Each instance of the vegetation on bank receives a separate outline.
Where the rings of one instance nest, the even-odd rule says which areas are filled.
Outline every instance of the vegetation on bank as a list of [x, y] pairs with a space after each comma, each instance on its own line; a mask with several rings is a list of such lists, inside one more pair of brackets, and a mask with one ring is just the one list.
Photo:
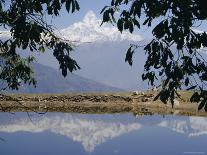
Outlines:
[[21, 94], [1, 95], [0, 98], [1, 111], [10, 112], [20, 111], [31, 112], [43, 113], [48, 112], [67, 112], [90, 113], [115, 113], [130, 112], [136, 115], [144, 115], [163, 114], [163, 115], [167, 114], [190, 115], [195, 115], [206, 116], [205, 110], [197, 111], [197, 104], [190, 103], [190, 98], [193, 92], [187, 91], [183, 91], [179, 92], [182, 96], [182, 98], [175, 98], [179, 103], [172, 108], [171, 104], [169, 103], [165, 105], [159, 101], [152, 101], [158, 92], [146, 91], [135, 95], [133, 92], [107, 93], [77, 93], [55, 94]]

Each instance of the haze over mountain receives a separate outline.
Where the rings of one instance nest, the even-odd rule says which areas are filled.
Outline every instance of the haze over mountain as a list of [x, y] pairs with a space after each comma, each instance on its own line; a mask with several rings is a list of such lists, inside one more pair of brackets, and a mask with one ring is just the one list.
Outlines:
[[26, 93], [57, 93], [76, 92], [113, 92], [122, 91], [124, 90], [113, 87], [108, 86], [101, 83], [90, 80], [74, 74], [69, 73], [69, 74], [65, 79], [62, 75], [61, 72], [54, 69], [53, 68], [38, 64], [33, 64], [33, 68], [35, 73], [35, 78], [37, 81], [37, 87], [35, 88], [34, 86], [22, 85], [18, 91], [13, 91], [11, 92]]

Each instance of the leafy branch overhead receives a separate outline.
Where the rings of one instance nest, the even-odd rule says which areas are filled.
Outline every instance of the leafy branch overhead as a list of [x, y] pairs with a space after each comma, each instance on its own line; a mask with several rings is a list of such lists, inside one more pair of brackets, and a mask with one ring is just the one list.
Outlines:
[[[192, 29], [202, 22], [206, 22], [207, 16], [206, 1], [204, 0], [150, 0], [112, 0], [110, 5], [103, 8], [102, 12], [103, 16], [103, 22], [110, 22], [117, 25], [120, 32], [127, 30], [133, 34], [135, 28], [141, 29], [144, 26], [153, 27], [152, 33], [154, 37], [144, 48], [147, 55], [147, 60], [144, 67], [145, 71], [142, 76], [143, 80], [149, 80], [150, 84], [154, 86], [154, 81], [158, 79], [162, 81], [162, 90], [155, 99], [159, 99], [166, 104], [169, 99], [173, 106], [175, 96], [178, 95], [177, 90], [181, 89], [196, 90], [192, 96], [191, 101], [200, 102], [199, 110], [203, 108], [207, 111], [207, 62], [202, 50], [207, 47], [207, 32], [197, 33]], [[131, 45], [127, 52], [125, 62], [126, 60], [132, 66], [133, 52], [139, 48]], [[160, 22], [154, 26], [154, 25], [158, 21]], [[115, 14], [115, 12], [119, 12], [119, 14]]]
[[62, 72], [63, 76], [66, 76], [68, 71], [72, 72], [73, 71], [80, 68], [76, 62], [76, 61], [71, 58], [70, 53], [73, 49], [72, 45], [68, 40], [63, 40], [54, 34], [54, 30], [52, 26], [47, 24], [46, 20], [46, 16], [50, 15], [53, 16], [58, 16], [60, 12], [61, 8], [66, 7], [65, 8], [69, 14], [69, 12], [73, 13], [81, 8], [76, 0], [29, 0], [25, 1], [19, 0], [12, 0], [10, 1], [0, 0], [0, 26], [10, 31], [11, 35], [11, 38], [4, 38], [0, 40], [0, 52], [1, 64], [0, 79], [5, 82], [4, 88], [18, 89], [21, 83], [22, 82], [32, 84], [36, 84], [33, 74], [32, 69], [30, 64], [35, 60], [30, 57], [23, 59], [19, 54], [17, 49], [27, 50], [34, 52], [43, 52], [47, 49], [51, 49], [54, 55], [60, 64], [60, 68]]

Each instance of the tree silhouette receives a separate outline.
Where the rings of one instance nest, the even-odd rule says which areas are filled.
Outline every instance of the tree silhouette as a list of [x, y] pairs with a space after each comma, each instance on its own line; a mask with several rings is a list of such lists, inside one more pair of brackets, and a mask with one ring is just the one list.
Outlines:
[[35, 52], [44, 52], [45, 48], [52, 49], [54, 57], [58, 60], [60, 67], [63, 76], [67, 76], [68, 69], [71, 73], [72, 71], [80, 68], [76, 62], [70, 57], [70, 53], [73, 49], [72, 45], [68, 40], [63, 40], [54, 34], [54, 28], [50, 25], [48, 25], [45, 19], [46, 15], [58, 16], [60, 11], [63, 7], [69, 12], [73, 13], [79, 9], [79, 3], [75, 0], [21, 0], [0, 0], [0, 26], [5, 28], [9, 30], [11, 34], [11, 38], [7, 39], [1, 39], [0, 42], [0, 78], [3, 83], [3, 89], [9, 88], [10, 89], [18, 89], [21, 83], [22, 82], [36, 85], [36, 82], [33, 76], [33, 72], [30, 64], [34, 61], [34, 57], [30, 56], [23, 58], [18, 54], [17, 49], [27, 50]]
[[[110, 6], [105, 6], [101, 12], [103, 15], [103, 22], [109, 22], [116, 25], [120, 32], [124, 30], [129, 30], [132, 34], [135, 28], [139, 29], [144, 25], [149, 27], [153, 27], [152, 33], [154, 38], [144, 47], [144, 49], [147, 55], [147, 60], [144, 66], [145, 70], [142, 76], [142, 80], [149, 80], [150, 84], [154, 86], [154, 82], [159, 77], [165, 80], [161, 91], [155, 98], [155, 100], [159, 98], [162, 102], [166, 103], [169, 99], [174, 106], [174, 99], [175, 95], [179, 95], [176, 90], [182, 89], [183, 86], [187, 87], [187, 90], [196, 90], [193, 94], [190, 100], [193, 102], [200, 102], [199, 110], [203, 108], [207, 111], [207, 92], [206, 88], [207, 82], [207, 62], [200, 51], [207, 46], [207, 36], [206, 32], [197, 33], [192, 28], [198, 25], [202, 22], [206, 22], [207, 17], [206, 0], [112, 0]], [[133, 61], [133, 55], [140, 46], [135, 45], [131, 45], [127, 52], [125, 61], [132, 65]], [[157, 19], [161, 21], [156, 25], [151, 24]], [[115, 13], [117, 12], [121, 13], [118, 15]], [[145, 20], [142, 22], [141, 18]]]

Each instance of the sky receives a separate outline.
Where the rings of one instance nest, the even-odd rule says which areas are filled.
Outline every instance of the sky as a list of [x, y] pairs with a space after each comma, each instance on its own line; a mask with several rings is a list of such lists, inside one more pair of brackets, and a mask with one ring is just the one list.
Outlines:
[[[59, 16], [55, 17], [51, 17], [47, 16], [47, 22], [52, 25], [56, 28], [60, 30], [68, 27], [74, 23], [81, 21], [84, 17], [88, 11], [92, 10], [96, 15], [99, 19], [102, 19], [102, 15], [100, 13], [104, 6], [109, 5], [110, 5], [111, 1], [112, 0], [78, 0], [79, 6], [80, 6], [80, 10], [72, 14], [73, 13], [68, 13], [65, 8], [62, 9]], [[147, 27], [142, 26], [141, 29], [134, 29], [136, 30], [132, 33], [138, 34], [142, 36], [146, 39], [150, 39], [153, 37], [152, 34], [152, 27]], [[202, 23], [198, 22], [196, 26], [200, 26], [198, 27], [193, 27], [193, 29], [196, 29], [200, 31], [207, 31], [207, 23], [205, 22]], [[156, 19], [154, 23], [152, 26], [161, 21], [160, 19]], [[143, 23], [143, 21], [141, 18], [141, 23]], [[0, 28], [1, 31], [3, 29], [1, 28]]]
[[[63, 29], [68, 27], [74, 23], [75, 23], [82, 20], [88, 11], [92, 10], [95, 14], [96, 14], [97, 18], [102, 19], [102, 15], [100, 13], [104, 6], [109, 5], [110, 5], [111, 1], [112, 0], [79, 0], [80, 10], [72, 14], [67, 12], [65, 9], [62, 9], [60, 13], [60, 16], [52, 18], [52, 24], [51, 22], [51, 18], [48, 18], [48, 22], [55, 26], [58, 29]], [[141, 30], [135, 29], [134, 33], [137, 34], [144, 36], [146, 37], [144, 38], [150, 38], [152, 37], [151, 32], [152, 28], [144, 27]]]
[[102, 9], [105, 5], [109, 5], [110, 4], [110, 0], [79, 0], [80, 10], [72, 14], [70, 12], [69, 15], [65, 9], [62, 9], [60, 16], [54, 18], [53, 20], [53, 24], [57, 26], [57, 27], [61, 29], [61, 28], [65, 28], [74, 23], [81, 20], [89, 10], [92, 10], [97, 16], [97, 17], [101, 18], [101, 17], [100, 13]]
[[[72, 24], [77, 22], [83, 19], [86, 13], [91, 10], [94, 12], [99, 19], [102, 19], [102, 15], [100, 13], [104, 6], [109, 5], [110, 5], [111, 1], [112, 0], [78, 0], [78, 2], [80, 6], [80, 10], [72, 14], [73, 13], [66, 13], [68, 12], [64, 9], [62, 9], [59, 16], [52, 19], [52, 25], [54, 25], [57, 29], [61, 29], [66, 28]], [[146, 39], [148, 39], [152, 38], [152, 28], [150, 27], [146, 27], [142, 26], [140, 30], [136, 29], [135, 29], [134, 33], [142, 36]], [[199, 22], [192, 28], [201, 31], [207, 31], [207, 23], [205, 22]], [[157, 19], [153, 25], [156, 25], [160, 20], [161, 19]], [[48, 21], [51, 22], [51, 18], [48, 18]], [[141, 20], [142, 22], [144, 21], [142, 20]]]

